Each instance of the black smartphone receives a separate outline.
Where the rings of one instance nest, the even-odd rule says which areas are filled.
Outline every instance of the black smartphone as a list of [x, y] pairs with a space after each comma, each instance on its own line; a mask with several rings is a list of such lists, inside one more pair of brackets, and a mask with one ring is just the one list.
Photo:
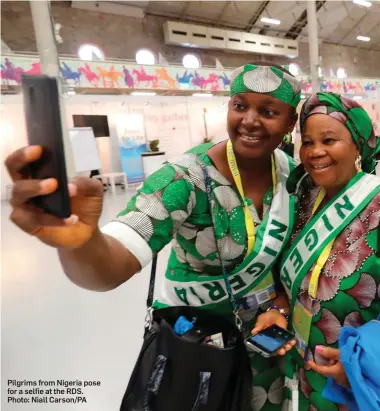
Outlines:
[[42, 209], [46, 212], [60, 218], [68, 218], [71, 214], [70, 200], [68, 189], [63, 137], [59, 101], [58, 87], [56, 78], [43, 75], [23, 75], [21, 79], [27, 132], [29, 145], [39, 145], [43, 147], [43, 153], [41, 159], [35, 162], [30, 165], [30, 178], [35, 179], [40, 179], [55, 178], [58, 182], [58, 188], [54, 193], [44, 196], [35, 197], [32, 201], [36, 206]]
[[294, 334], [293, 334], [282, 328], [276, 325], [272, 325], [259, 333], [251, 336], [246, 340], [246, 344], [248, 348], [257, 352], [267, 358], [272, 356], [283, 347], [288, 343], [295, 338]]

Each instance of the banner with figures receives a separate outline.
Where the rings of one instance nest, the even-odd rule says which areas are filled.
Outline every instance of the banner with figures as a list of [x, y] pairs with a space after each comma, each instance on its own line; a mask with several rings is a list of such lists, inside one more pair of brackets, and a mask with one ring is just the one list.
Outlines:
[[[204, 91], [227, 94], [230, 88], [230, 78], [231, 71], [208, 68], [192, 69], [176, 66], [161, 66], [157, 65], [145, 66], [117, 61], [84, 61], [77, 59], [60, 59], [60, 71], [62, 79], [67, 86], [82, 88], [138, 89], [184, 91]], [[380, 99], [380, 79], [369, 79], [353, 78], [341, 79], [325, 77], [321, 83], [321, 90], [335, 92], [350, 97], [359, 96], [365, 99]], [[23, 57], [12, 55], [1, 55], [1, 85], [20, 85], [22, 74], [41, 74], [41, 68], [38, 57]], [[311, 94], [311, 78], [304, 76], [297, 76], [302, 83], [302, 90], [305, 97]]]
[[123, 117], [123, 122], [119, 126], [117, 132], [118, 132], [120, 147], [121, 163], [123, 171], [127, 176], [128, 182], [132, 184], [142, 182], [144, 179], [144, 173], [141, 154], [147, 152], [147, 146], [145, 134], [144, 117], [140, 114], [125, 114]]
[[[77, 59], [60, 59], [60, 72], [64, 82], [73, 87], [89, 88], [146, 89], [181, 90], [189, 90], [228, 91], [230, 83], [228, 71], [221, 71], [210, 69], [189, 70], [182, 67], [170, 66], [143, 66], [134, 64], [106, 61], [102, 62], [98, 61], [94, 62], [84, 61]], [[9, 56], [3, 55], [1, 59], [1, 81], [3, 85], [20, 85], [22, 74], [41, 74], [41, 67], [38, 58]]]
[[[366, 99], [380, 99], [380, 79], [371, 79], [349, 78], [344, 79], [330, 78], [323, 78], [321, 82], [320, 89], [325, 92], [332, 92], [344, 95], [348, 97], [359, 96]], [[300, 77], [302, 92], [306, 95], [311, 95], [312, 83], [310, 77]]]

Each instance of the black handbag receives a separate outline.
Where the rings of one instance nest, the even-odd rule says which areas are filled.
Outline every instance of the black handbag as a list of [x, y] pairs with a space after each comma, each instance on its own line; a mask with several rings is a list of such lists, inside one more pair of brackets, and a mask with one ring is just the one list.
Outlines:
[[[242, 323], [237, 311], [237, 307], [221, 256], [219, 245], [217, 245], [227, 290], [235, 318], [235, 322], [229, 318], [198, 307], [178, 306], [152, 310], [157, 261], [157, 256], [153, 258], [147, 304], [148, 311], [143, 344], [121, 404], [120, 411], [247, 411], [251, 409], [252, 393], [252, 374], [241, 328]], [[222, 333], [225, 349], [207, 345], [196, 338], [186, 338], [175, 333], [174, 326], [180, 315], [195, 321], [197, 331], [207, 335]], [[205, 166], [201, 164], [204, 172], [207, 195], [211, 206], [211, 183]]]

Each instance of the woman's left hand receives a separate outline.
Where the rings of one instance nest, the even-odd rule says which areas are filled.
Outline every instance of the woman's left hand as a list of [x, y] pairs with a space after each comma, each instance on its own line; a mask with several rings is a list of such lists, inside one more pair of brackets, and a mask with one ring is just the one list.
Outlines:
[[[276, 325], [282, 328], [287, 329], [287, 322], [285, 318], [279, 311], [275, 310], [270, 310], [258, 316], [255, 326], [256, 327], [252, 330], [252, 334], [256, 334], [269, 327], [273, 325]], [[282, 356], [292, 349], [297, 341], [293, 340], [279, 350], [276, 354]]]
[[308, 364], [313, 370], [322, 375], [326, 377], [332, 377], [336, 383], [344, 387], [349, 388], [350, 384], [342, 364], [340, 361], [340, 351], [341, 350], [323, 346], [316, 346], [316, 352], [320, 355], [329, 360], [329, 364], [325, 366], [318, 365], [313, 361], [309, 361]]

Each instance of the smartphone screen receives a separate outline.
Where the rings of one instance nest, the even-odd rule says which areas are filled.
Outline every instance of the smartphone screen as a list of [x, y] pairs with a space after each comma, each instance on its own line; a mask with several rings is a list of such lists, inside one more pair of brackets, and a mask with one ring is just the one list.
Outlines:
[[264, 353], [270, 355], [276, 353], [279, 349], [285, 345], [293, 339], [294, 339], [294, 335], [279, 326], [274, 325], [269, 327], [261, 332], [248, 338], [246, 342], [257, 348]]

